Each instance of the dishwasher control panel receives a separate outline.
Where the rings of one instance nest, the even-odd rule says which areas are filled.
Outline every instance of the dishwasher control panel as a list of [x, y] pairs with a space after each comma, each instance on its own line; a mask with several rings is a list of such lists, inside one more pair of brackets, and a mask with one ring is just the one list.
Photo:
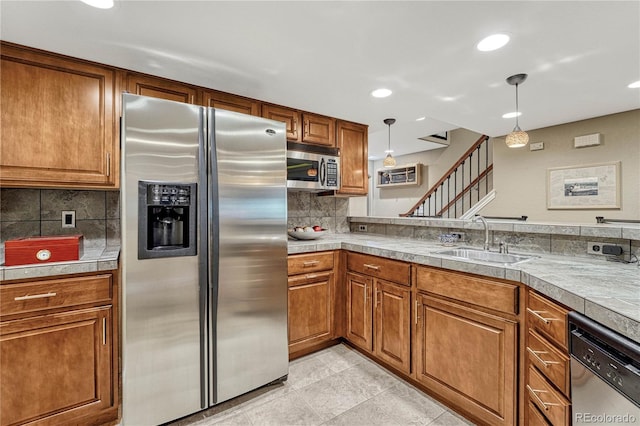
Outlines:
[[630, 397], [635, 393], [636, 398], [640, 398], [640, 372], [630, 361], [619, 354], [614, 354], [599, 345], [597, 346], [590, 344], [587, 337], [583, 335], [580, 331], [574, 330], [571, 335], [572, 355], [594, 373], [614, 387]]
[[586, 367], [590, 371], [636, 404], [640, 406], [640, 360], [639, 353], [640, 345], [612, 331], [597, 323], [592, 324], [576, 322], [575, 314], [569, 313], [570, 335], [570, 348], [571, 356]]

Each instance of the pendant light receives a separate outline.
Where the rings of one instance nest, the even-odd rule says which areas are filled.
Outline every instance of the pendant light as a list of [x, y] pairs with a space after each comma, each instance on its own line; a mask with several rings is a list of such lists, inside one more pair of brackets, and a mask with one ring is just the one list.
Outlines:
[[392, 167], [396, 166], [396, 161], [391, 154], [393, 151], [391, 150], [390, 143], [390, 129], [391, 125], [395, 123], [396, 120], [393, 118], [388, 118], [384, 120], [384, 124], [388, 125], [389, 130], [388, 137], [388, 149], [385, 151], [387, 154], [383, 162], [384, 167]]
[[507, 83], [511, 85], [515, 85], [516, 89], [516, 125], [512, 132], [506, 137], [506, 145], [511, 148], [518, 148], [527, 145], [529, 138], [528, 134], [524, 131], [521, 130], [518, 124], [518, 117], [519, 113], [518, 106], [518, 85], [523, 83], [527, 79], [527, 74], [517, 74], [511, 76], [506, 79]]

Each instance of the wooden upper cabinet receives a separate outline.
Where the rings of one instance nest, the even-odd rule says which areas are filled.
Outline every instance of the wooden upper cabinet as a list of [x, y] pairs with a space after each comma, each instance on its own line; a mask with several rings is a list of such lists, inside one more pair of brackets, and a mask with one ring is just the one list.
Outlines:
[[337, 120], [337, 146], [340, 150], [340, 170], [341, 188], [337, 193], [347, 195], [367, 195], [368, 189], [368, 127], [364, 125]]
[[261, 116], [261, 107], [260, 102], [253, 99], [243, 97], [227, 93], [215, 91], [204, 91], [202, 95], [204, 106], [227, 110], [250, 115], [257, 116]]
[[163, 78], [134, 73], [129, 73], [127, 76], [127, 83], [126, 85], [128, 93], [180, 102], [191, 104], [196, 104], [198, 101], [198, 91], [195, 87]]
[[119, 182], [118, 103], [114, 101], [118, 92], [117, 69], [85, 61], [79, 60], [7, 43], [2, 43], [1, 64], [0, 133], [2, 144], [2, 154], [0, 158], [0, 185], [7, 187], [35, 187], [118, 188]]
[[302, 133], [300, 130], [301, 114], [299, 111], [292, 109], [269, 104], [262, 104], [262, 117], [277, 121], [284, 122], [286, 126], [286, 130], [287, 140], [300, 142]]
[[336, 119], [309, 113], [302, 113], [303, 125], [303, 129], [302, 142], [331, 147], [335, 147], [335, 129]]

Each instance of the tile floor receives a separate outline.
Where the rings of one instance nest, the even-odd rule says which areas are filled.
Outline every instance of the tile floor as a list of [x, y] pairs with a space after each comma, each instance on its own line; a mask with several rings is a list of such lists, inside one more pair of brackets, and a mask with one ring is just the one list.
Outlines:
[[223, 425], [262, 426], [345, 425], [389, 426], [402, 425], [458, 426], [474, 424], [464, 419], [346, 345], [341, 344], [290, 362], [288, 380], [282, 384], [271, 385], [170, 424], [172, 426], [200, 426]]

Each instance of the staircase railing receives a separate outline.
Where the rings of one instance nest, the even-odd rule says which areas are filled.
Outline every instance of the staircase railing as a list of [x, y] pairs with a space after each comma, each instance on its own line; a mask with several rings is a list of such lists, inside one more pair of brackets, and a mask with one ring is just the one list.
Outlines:
[[[435, 183], [423, 197], [407, 212], [399, 216], [406, 217], [438, 217], [457, 218], [472, 206], [476, 197], [476, 202], [489, 192], [489, 175], [493, 169], [493, 165], [490, 161], [489, 150], [489, 136], [483, 135], [474, 143], [444, 175], [439, 181]], [[478, 193], [474, 198], [474, 192]]]

